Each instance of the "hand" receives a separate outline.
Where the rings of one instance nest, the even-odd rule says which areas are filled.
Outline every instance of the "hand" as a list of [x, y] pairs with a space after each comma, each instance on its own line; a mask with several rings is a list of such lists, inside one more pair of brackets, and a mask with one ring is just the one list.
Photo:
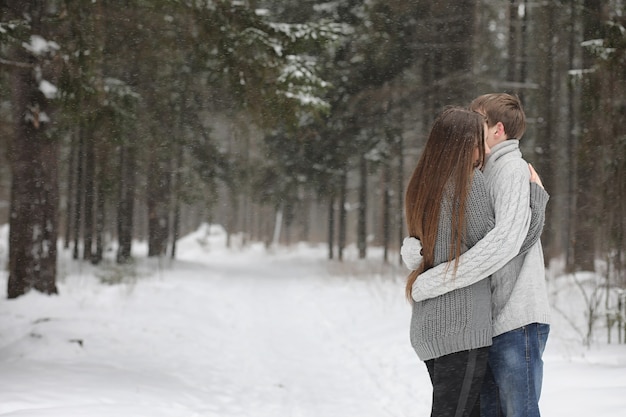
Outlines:
[[530, 181], [533, 182], [537, 183], [541, 188], [544, 188], [541, 180], [539, 176], [531, 164], [529, 162], [528, 167], [529, 165], [530, 175]]
[[423, 257], [421, 252], [422, 248], [421, 241], [416, 238], [412, 237], [405, 237], [401, 249], [401, 256], [404, 263], [408, 269], [413, 270], [418, 269], [422, 261]]

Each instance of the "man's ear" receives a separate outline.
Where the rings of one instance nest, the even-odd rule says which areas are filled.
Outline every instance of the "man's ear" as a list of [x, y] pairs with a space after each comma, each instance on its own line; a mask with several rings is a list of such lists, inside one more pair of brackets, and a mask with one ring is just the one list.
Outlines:
[[496, 138], [500, 138], [504, 135], [506, 135], [506, 134], [503, 123], [501, 122], [497, 122], [495, 126], [493, 127], [495, 130], [495, 136]]

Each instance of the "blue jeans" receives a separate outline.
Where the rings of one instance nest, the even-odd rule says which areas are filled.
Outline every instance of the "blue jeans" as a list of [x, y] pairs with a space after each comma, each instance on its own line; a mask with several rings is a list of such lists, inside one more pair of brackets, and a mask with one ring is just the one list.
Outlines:
[[489, 354], [489, 364], [482, 387], [480, 401], [482, 417], [540, 417], [538, 403], [541, 391], [543, 375], [543, 363], [542, 358], [549, 332], [549, 325], [545, 324], [534, 323], [494, 337]]

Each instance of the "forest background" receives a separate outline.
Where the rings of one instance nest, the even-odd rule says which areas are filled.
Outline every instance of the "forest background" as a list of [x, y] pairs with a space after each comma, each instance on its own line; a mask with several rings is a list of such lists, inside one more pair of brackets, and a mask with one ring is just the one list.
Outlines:
[[74, 258], [98, 264], [110, 250], [118, 263], [130, 263], [133, 240], [147, 241], [148, 256], [176, 256], [176, 239], [204, 222], [224, 225], [228, 234], [241, 233], [245, 242], [260, 241], [267, 243], [328, 242], [328, 257], [342, 259], [344, 247], [354, 242], [362, 259], [371, 245], [384, 248], [381, 262], [399, 262], [398, 250], [405, 232], [402, 214], [404, 187], [420, 153], [433, 118], [447, 104], [465, 105], [477, 95], [490, 92], [513, 92], [523, 100], [529, 125], [521, 144], [524, 155], [535, 166], [551, 196], [543, 238], [546, 264], [557, 259], [566, 271], [598, 271], [610, 286], [626, 288], [626, 6], [623, 0], [379, 0], [241, 0], [0, 0], [0, 222], [10, 224], [8, 297], [16, 297], [32, 289], [55, 294], [58, 249], [72, 251]]

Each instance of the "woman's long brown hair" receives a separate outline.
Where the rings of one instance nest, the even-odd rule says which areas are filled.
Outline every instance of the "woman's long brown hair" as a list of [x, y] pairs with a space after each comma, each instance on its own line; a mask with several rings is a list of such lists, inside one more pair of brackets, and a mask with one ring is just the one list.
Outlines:
[[443, 204], [449, 204], [452, 209], [452, 243], [449, 252], [449, 263], [455, 258], [455, 272], [458, 265], [462, 239], [465, 228], [465, 208], [475, 164], [474, 151], [478, 146], [480, 167], [484, 162], [485, 155], [484, 136], [484, 115], [459, 107], [448, 107], [438, 116], [433, 125], [424, 150], [408, 184], [405, 199], [406, 221], [409, 235], [421, 240], [423, 260], [419, 268], [408, 275], [406, 287], [406, 296], [410, 301], [412, 286], [419, 274], [434, 266], [434, 252], [438, 228], [440, 210]]

